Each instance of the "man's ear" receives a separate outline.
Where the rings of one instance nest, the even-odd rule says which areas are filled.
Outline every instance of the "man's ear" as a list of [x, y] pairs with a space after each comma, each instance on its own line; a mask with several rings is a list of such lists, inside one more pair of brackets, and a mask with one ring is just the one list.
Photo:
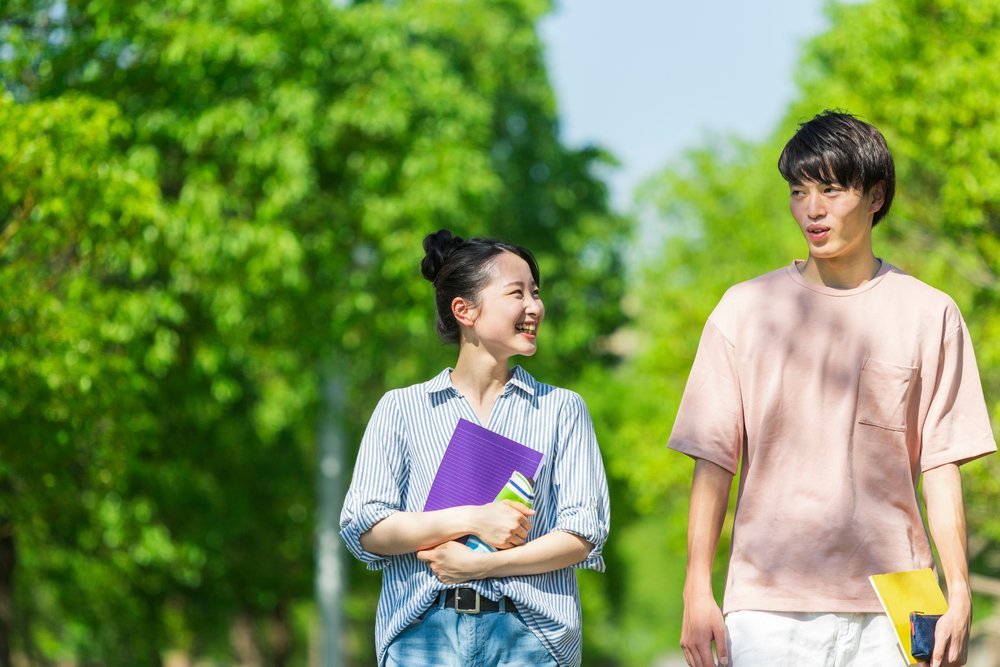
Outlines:
[[469, 327], [473, 326], [478, 314], [477, 309], [475, 304], [461, 297], [455, 297], [451, 304], [451, 310], [457, 322], [461, 325]]
[[872, 186], [870, 191], [871, 195], [871, 202], [869, 212], [873, 214], [879, 211], [882, 207], [885, 201], [885, 193], [886, 185], [884, 181], [881, 181]]

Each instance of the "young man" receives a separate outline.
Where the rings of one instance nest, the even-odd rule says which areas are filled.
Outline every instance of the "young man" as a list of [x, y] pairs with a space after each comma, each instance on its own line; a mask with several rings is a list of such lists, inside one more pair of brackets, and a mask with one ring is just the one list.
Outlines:
[[[850, 114], [826, 111], [803, 124], [782, 151], [778, 166], [790, 189], [790, 210], [807, 243], [808, 258], [728, 289], [706, 324], [668, 446], [696, 459], [691, 497], [682, 645], [690, 666], [714, 666], [713, 643], [720, 663], [741, 667], [901, 666], [892, 629], [867, 579], [872, 574], [932, 567], [933, 560], [916, 493], [921, 474], [928, 521], [946, 581], [949, 609], [937, 625], [933, 665], [964, 665], [971, 617], [964, 513], [959, 465], [996, 450], [969, 335], [958, 308], [949, 297], [874, 256], [871, 229], [888, 213], [894, 193], [894, 164], [882, 134]], [[725, 516], [732, 479], [739, 469], [740, 482], [723, 610], [716, 605], [711, 585], [712, 561]]]

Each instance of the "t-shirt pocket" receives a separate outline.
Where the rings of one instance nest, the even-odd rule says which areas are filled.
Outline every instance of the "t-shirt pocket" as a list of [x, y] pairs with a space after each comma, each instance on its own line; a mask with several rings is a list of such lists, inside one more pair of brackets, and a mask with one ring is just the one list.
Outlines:
[[908, 400], [917, 368], [892, 364], [868, 358], [862, 368], [858, 393], [857, 416], [858, 423], [895, 431], [905, 431]]

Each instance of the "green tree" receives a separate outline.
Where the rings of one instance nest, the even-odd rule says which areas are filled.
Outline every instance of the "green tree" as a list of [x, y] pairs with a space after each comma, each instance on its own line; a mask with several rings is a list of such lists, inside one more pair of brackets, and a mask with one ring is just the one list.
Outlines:
[[[43, 657], [66, 655], [123, 664], [149, 661], [170, 647], [195, 656], [261, 655], [270, 665], [303, 660], [310, 619], [315, 425], [322, 368], [336, 375], [346, 395], [344, 435], [355, 443], [379, 394], [388, 388], [424, 379], [450, 361], [453, 353], [434, 339], [431, 291], [417, 271], [422, 236], [444, 225], [467, 235], [495, 235], [532, 246], [542, 263], [552, 344], [530, 367], [551, 382], [570, 383], [588, 363], [608, 363], [612, 357], [601, 342], [620, 322], [620, 252], [628, 221], [608, 213], [606, 188], [590, 174], [602, 153], [562, 147], [534, 23], [549, 7], [542, 1], [361, 3], [342, 9], [324, 1], [192, 3], [145, 0], [133, 3], [15, 0], [1, 38], [10, 46], [0, 66], [7, 89], [25, 104], [11, 106], [11, 114], [84, 95], [116, 110], [121, 131], [104, 149], [152, 187], [157, 224], [147, 255], [168, 312], [152, 319], [145, 343], [122, 351], [144, 391], [123, 397], [124, 381], [102, 396], [119, 411], [98, 412], [115, 423], [123, 454], [95, 516], [107, 524], [127, 523], [110, 539], [120, 553], [113, 569], [83, 553], [62, 580], [39, 567], [21, 573], [17, 611], [31, 622], [19, 650]], [[351, 644], [359, 660], [370, 659], [373, 608], [379, 580], [355, 570], [350, 601]], [[81, 611], [98, 589], [143, 630]], [[143, 281], [121, 286], [136, 308], [147, 307]], [[44, 533], [25, 549], [25, 562], [37, 561], [50, 545]], [[112, 192], [99, 195], [110, 207], [127, 206], [132, 195]], [[89, 452], [85, 439], [68, 431], [66, 441]]]
[[[843, 108], [870, 120], [885, 133], [896, 158], [898, 186], [892, 213], [875, 231], [876, 253], [956, 298], [969, 324], [994, 420], [1000, 415], [998, 242], [1000, 183], [993, 165], [1000, 150], [1000, 131], [994, 110], [1000, 101], [1000, 74], [994, 65], [1000, 52], [1000, 1], [968, 3], [939, 0], [878, 0], [866, 3], [829, 4], [830, 29], [807, 44], [798, 72], [799, 95], [772, 136], [755, 144], [732, 138], [715, 138], [649, 181], [639, 201], [659, 225], [645, 232], [661, 242], [656, 252], [649, 252], [625, 299], [635, 323], [621, 338], [636, 351], [611, 382], [601, 373], [593, 382], [633, 396], [633, 401], [595, 401], [619, 446], [609, 451], [609, 467], [618, 485], [616, 522], [628, 511], [634, 516], [616, 542], [616, 556], [630, 571], [668, 571], [674, 579], [664, 581], [677, 598], [677, 607], [655, 606], [644, 589], [625, 587], [620, 612], [625, 631], [620, 650], [631, 664], [646, 664], [652, 656], [675, 648], [679, 635], [684, 539], [691, 466], [681, 457], [663, 450], [705, 319], [727, 286], [781, 266], [803, 252], [801, 238], [787, 211], [787, 189], [775, 166], [782, 146], [798, 124], [825, 108]], [[1000, 575], [998, 518], [988, 509], [1000, 502], [996, 456], [964, 467], [974, 571], [994, 576]], [[655, 619], [663, 634], [643, 634], [642, 617]], [[727, 545], [722, 543], [716, 563], [718, 573], [724, 570]]]
[[[995, 425], [1000, 419], [1000, 267], [1000, 177], [994, 168], [1000, 151], [1000, 122], [993, 111], [1000, 100], [1000, 73], [992, 64], [1000, 55], [1000, 1], [969, 3], [934, 0], [899, 0], [860, 6], [834, 6], [830, 17], [842, 27], [815, 40], [807, 52], [801, 79], [802, 100], [793, 107], [790, 120], [804, 115], [807, 108], [839, 104], [882, 127], [897, 160], [898, 203], [885, 230], [879, 229], [890, 257], [908, 271], [952, 295], [961, 307], [974, 341], [984, 387]], [[1000, 522], [992, 509], [1000, 500], [999, 463], [992, 457], [965, 467], [966, 491], [973, 572], [1000, 577]], [[848, 26], [863, 26], [862, 30], [847, 30]]]
[[[122, 576], [123, 558], [129, 562], [125, 572], [138, 573], [148, 561], [164, 557], [155, 550], [162, 526], [119, 512], [120, 479], [128, 467], [132, 441], [147, 438], [152, 423], [142, 401], [153, 389], [149, 372], [164, 364], [164, 336], [178, 316], [177, 305], [158, 280], [161, 258], [157, 240], [164, 227], [158, 191], [114, 146], [129, 130], [114, 104], [71, 94], [57, 100], [20, 105], [5, 99], [0, 103], [0, 287], [0, 425], [0, 534], [4, 555], [0, 581], [0, 664], [10, 665], [10, 638], [30, 634], [23, 609], [42, 619], [58, 604], [52, 599], [56, 589], [67, 599], [94, 596], [81, 615], [96, 623], [107, 611], [125, 612], [94, 587], [91, 575]], [[104, 634], [111, 641], [133, 629], [126, 614], [120, 626]], [[39, 638], [55, 627], [43, 619], [33, 629]], [[22, 579], [33, 584], [14, 586], [14, 562]], [[91, 646], [85, 641], [79, 648], [84, 656]]]

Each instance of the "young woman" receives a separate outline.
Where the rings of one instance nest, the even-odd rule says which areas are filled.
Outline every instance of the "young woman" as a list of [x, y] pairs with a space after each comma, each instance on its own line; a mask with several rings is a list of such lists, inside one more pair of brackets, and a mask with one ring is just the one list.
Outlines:
[[[520, 366], [510, 366], [510, 357], [535, 354], [545, 310], [539, 294], [539, 271], [533, 255], [524, 248], [489, 239], [460, 239], [443, 230], [424, 238], [423, 276], [435, 285], [439, 337], [459, 347], [455, 369], [447, 368], [428, 382], [388, 392], [377, 405], [363, 439], [341, 519], [341, 534], [349, 549], [371, 569], [383, 570], [383, 584], [375, 622], [378, 665], [579, 665], [582, 645], [579, 595], [573, 566], [604, 571], [601, 552], [609, 527], [609, 499], [604, 469], [590, 417], [579, 394], [538, 382]], [[451, 436], [460, 417], [542, 452], [545, 458], [535, 481], [534, 509], [510, 501], [421, 512]], [[492, 553], [475, 552], [456, 540], [471, 533], [498, 550]]]

